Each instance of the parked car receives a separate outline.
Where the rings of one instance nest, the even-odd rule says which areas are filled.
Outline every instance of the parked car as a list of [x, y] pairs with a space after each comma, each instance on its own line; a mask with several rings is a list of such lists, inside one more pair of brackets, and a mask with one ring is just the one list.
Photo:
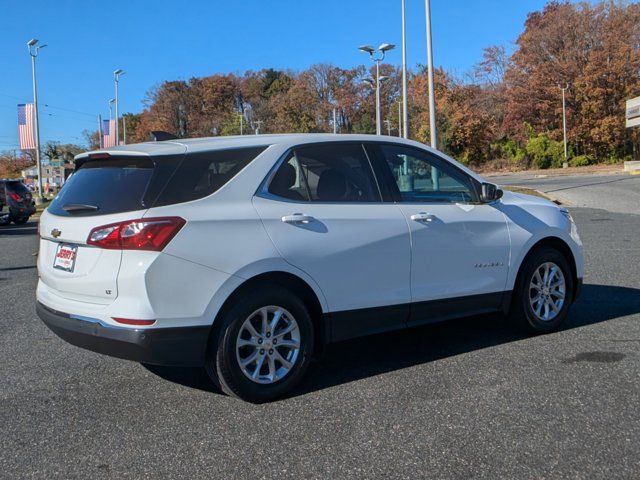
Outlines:
[[[6, 224], [13, 222], [19, 225], [26, 223], [36, 210], [31, 191], [23, 184], [21, 180], [5, 179], [0, 179], [0, 224]], [[3, 212], [4, 206], [7, 206], [7, 211]]]
[[37, 314], [56, 334], [75, 345], [113, 356], [158, 365], [203, 366], [225, 393], [257, 403], [284, 395], [300, 381], [313, 355], [326, 343], [480, 313], [508, 314], [519, 325], [533, 332], [551, 332], [562, 325], [583, 281], [583, 249], [570, 212], [543, 198], [503, 191], [452, 159], [417, 142], [382, 136], [309, 134], [305, 135], [268, 135], [163, 141], [122, 146], [76, 156], [76, 171], [41, 217]]

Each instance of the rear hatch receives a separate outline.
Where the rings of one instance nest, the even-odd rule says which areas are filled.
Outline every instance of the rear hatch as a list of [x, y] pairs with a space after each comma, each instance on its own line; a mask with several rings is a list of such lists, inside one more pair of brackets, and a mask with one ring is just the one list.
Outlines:
[[175, 157], [173, 161], [160, 162], [146, 155], [114, 155], [100, 154], [79, 159], [74, 173], [42, 216], [39, 225], [41, 238], [38, 265], [40, 279], [53, 293], [64, 298], [98, 304], [109, 304], [118, 296], [117, 278], [122, 256], [122, 250], [97, 248], [87, 244], [88, 235], [96, 227], [142, 217], [164, 186], [171, 173], [167, 169], [174, 170], [182, 156]]
[[17, 206], [30, 206], [32, 203], [32, 195], [29, 189], [20, 181], [7, 181], [5, 185], [7, 202], [9, 205], [14, 204]]

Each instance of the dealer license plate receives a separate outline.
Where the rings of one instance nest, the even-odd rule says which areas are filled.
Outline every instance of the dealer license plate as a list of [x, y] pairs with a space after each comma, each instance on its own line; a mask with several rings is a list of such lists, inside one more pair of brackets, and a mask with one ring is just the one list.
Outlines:
[[68, 244], [58, 244], [53, 266], [55, 268], [69, 272], [73, 272], [75, 265], [76, 258], [78, 249], [78, 245]]

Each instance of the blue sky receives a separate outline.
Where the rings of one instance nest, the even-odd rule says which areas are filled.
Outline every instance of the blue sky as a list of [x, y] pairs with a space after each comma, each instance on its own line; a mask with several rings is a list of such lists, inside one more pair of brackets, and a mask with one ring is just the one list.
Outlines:
[[[31, 71], [26, 42], [33, 36], [48, 44], [38, 59], [38, 67], [42, 141], [53, 140], [82, 143], [81, 130], [97, 128], [97, 114], [108, 115], [108, 100], [113, 97], [113, 69], [122, 68], [127, 72], [121, 80], [121, 112], [140, 112], [146, 92], [164, 80], [208, 75], [219, 72], [241, 72], [264, 67], [302, 69], [319, 62], [329, 62], [345, 68], [369, 61], [357, 48], [360, 44], [401, 43], [400, 0], [244, 0], [240, 1], [186, 0], [179, 2], [137, 0], [104, 2], [90, 0], [18, 1], [2, 0], [2, 25], [0, 35], [0, 150], [17, 148], [16, 103], [31, 101]], [[511, 47], [521, 31], [528, 12], [541, 9], [546, 0], [432, 0], [435, 63], [460, 76], [478, 62], [485, 46], [503, 44]], [[424, 13], [424, 1], [407, 0], [408, 64], [426, 63]], [[401, 64], [400, 48], [389, 53], [388, 62]]]

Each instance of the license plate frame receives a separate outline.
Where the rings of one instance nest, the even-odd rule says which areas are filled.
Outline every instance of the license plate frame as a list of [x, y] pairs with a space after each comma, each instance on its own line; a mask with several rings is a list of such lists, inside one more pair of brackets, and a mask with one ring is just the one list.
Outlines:
[[[72, 273], [74, 270], [77, 257], [78, 248], [77, 244], [60, 243], [57, 247], [55, 257], [54, 256], [53, 268]], [[60, 255], [62, 251], [65, 254]]]

